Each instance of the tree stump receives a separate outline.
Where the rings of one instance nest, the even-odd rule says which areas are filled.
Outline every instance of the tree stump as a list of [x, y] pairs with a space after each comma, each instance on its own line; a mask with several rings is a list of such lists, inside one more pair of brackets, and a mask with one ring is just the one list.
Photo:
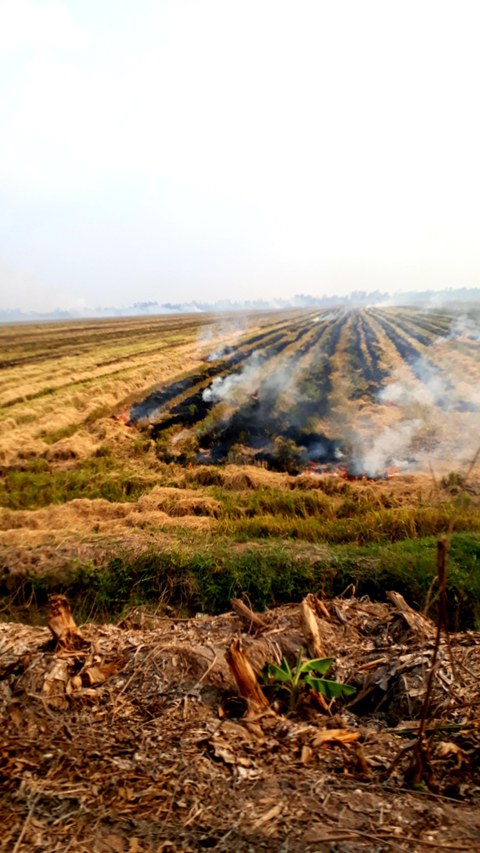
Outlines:
[[68, 600], [64, 595], [55, 594], [50, 596], [50, 615], [48, 626], [53, 636], [56, 647], [69, 651], [74, 651], [83, 649], [91, 645], [82, 635], [77, 626], [73, 618]]
[[263, 710], [269, 707], [269, 703], [258, 682], [252, 667], [242, 647], [240, 638], [234, 638], [231, 642], [226, 655], [228, 663], [231, 669], [238, 687], [240, 695], [248, 701], [249, 705], [253, 706], [258, 710]]
[[310, 654], [312, 658], [325, 658], [326, 656], [316, 617], [307, 597], [302, 602], [300, 608], [301, 628]]

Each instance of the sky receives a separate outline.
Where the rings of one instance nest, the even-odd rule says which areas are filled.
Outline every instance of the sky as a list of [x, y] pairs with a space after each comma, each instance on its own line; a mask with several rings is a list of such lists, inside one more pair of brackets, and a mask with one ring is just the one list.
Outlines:
[[174, 302], [289, 298], [296, 294], [346, 294], [354, 290], [406, 291], [480, 285], [480, 125], [478, 107], [480, 5], [476, 2], [432, 0], [134, 0], [0, 0], [0, 308], [40, 311], [129, 304], [140, 301]]

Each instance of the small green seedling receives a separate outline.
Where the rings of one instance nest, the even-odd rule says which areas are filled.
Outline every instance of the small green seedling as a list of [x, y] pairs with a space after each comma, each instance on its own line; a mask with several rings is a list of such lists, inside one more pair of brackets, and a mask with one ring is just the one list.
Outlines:
[[302, 694], [306, 693], [309, 689], [320, 694], [326, 699], [346, 698], [353, 695], [356, 691], [355, 687], [339, 682], [328, 680], [322, 677], [328, 672], [334, 662], [334, 658], [308, 660], [302, 663], [300, 653], [296, 665], [292, 670], [284, 657], [280, 666], [272, 663], [267, 664], [264, 672], [266, 683], [272, 685], [278, 694], [287, 693], [289, 698], [289, 712], [294, 711]]

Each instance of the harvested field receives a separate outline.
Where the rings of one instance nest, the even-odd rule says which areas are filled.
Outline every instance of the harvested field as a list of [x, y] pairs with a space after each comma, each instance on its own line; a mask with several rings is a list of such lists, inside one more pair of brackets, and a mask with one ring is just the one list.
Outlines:
[[226, 352], [215, 352], [205, 368], [151, 394], [130, 409], [131, 421], [145, 427], [157, 442], [164, 459], [203, 462], [260, 461], [277, 470], [295, 470], [307, 465], [336, 465], [342, 460], [349, 470], [370, 477], [382, 476], [390, 466], [402, 471], [425, 470], [429, 464], [439, 470], [464, 463], [476, 450], [474, 436], [480, 414], [480, 350], [473, 320], [409, 311], [371, 309], [351, 312], [339, 309], [335, 312], [306, 312], [285, 322], [283, 327], [240, 341]]
[[408, 473], [433, 467], [442, 472], [465, 464], [474, 451], [480, 408], [480, 340], [477, 311], [472, 308], [466, 315], [392, 309], [344, 310], [252, 315], [240, 325], [236, 317], [152, 318], [3, 328], [0, 341], [5, 354], [1, 361], [0, 411], [3, 424], [0, 453], [7, 467], [36, 458], [57, 462], [87, 459], [102, 449], [102, 442], [125, 444], [121, 428], [112, 429], [111, 413], [138, 426], [155, 442], [157, 456], [166, 462], [258, 462], [274, 469], [295, 472], [307, 465], [335, 465], [342, 461], [352, 472], [379, 477], [391, 466]]

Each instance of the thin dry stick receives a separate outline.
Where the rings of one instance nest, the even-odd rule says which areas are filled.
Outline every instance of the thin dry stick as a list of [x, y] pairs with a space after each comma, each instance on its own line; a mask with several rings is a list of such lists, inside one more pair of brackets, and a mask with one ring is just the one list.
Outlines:
[[356, 839], [359, 843], [363, 843], [363, 840], [370, 842], [374, 841], [378, 844], [384, 844], [394, 849], [401, 851], [405, 850], [404, 843], [419, 845], [435, 848], [437, 850], [468, 851], [472, 851], [472, 846], [470, 842], [463, 843], [447, 844], [443, 844], [437, 841], [429, 841], [409, 836], [402, 836], [401, 842], [403, 846], [400, 846], [400, 838], [397, 843], [383, 836], [368, 833], [355, 829], [351, 829], [323, 836], [319, 836], [315, 839], [316, 843], [324, 843], [353, 840]]
[[480, 458], [480, 445], [476, 452], [467, 469], [464, 481], [464, 486], [467, 483], [472, 473], [475, 466]]
[[[437, 562], [440, 596], [440, 609], [434, 648], [424, 701], [422, 706], [422, 710], [418, 735], [418, 743], [425, 738], [428, 714], [430, 706], [430, 701], [438, 654], [440, 643], [442, 627], [446, 616], [446, 571], [448, 547], [448, 541], [445, 539], [438, 542]], [[447, 632], [447, 627], [445, 623], [445, 629]]]
[[342, 841], [355, 841], [363, 845], [367, 843], [371, 845], [373, 841], [377, 844], [384, 844], [393, 849], [401, 852], [406, 849], [398, 844], [388, 839], [371, 834], [352, 829], [337, 832], [322, 836], [317, 836], [315, 840], [316, 844], [323, 843], [334, 843]]
[[448, 539], [438, 540], [437, 561], [437, 566], [440, 594], [440, 608], [434, 647], [425, 696], [423, 701], [420, 722], [417, 737], [413, 745], [413, 758], [409, 773], [413, 785], [425, 780], [430, 789], [435, 789], [437, 785], [431, 765], [428, 743], [426, 737], [427, 720], [429, 716], [431, 697], [442, 630], [444, 624], [447, 633], [446, 616], [446, 572]]
[[34, 812], [36, 804], [38, 797], [38, 792], [32, 802], [23, 824], [20, 834], [17, 840], [13, 849], [12, 853], [18, 853], [27, 829]]
[[212, 646], [210, 646], [211, 650], [213, 651], [214, 657], [213, 661], [209, 665], [204, 673], [198, 681], [194, 688], [198, 688], [209, 674], [217, 662], [218, 658], [218, 654]]
[[428, 590], [425, 602], [425, 605], [423, 609], [422, 614], [426, 617], [432, 605], [437, 598], [438, 594], [434, 596], [433, 593], [434, 588], [438, 581], [437, 575], [435, 575], [432, 580]]

